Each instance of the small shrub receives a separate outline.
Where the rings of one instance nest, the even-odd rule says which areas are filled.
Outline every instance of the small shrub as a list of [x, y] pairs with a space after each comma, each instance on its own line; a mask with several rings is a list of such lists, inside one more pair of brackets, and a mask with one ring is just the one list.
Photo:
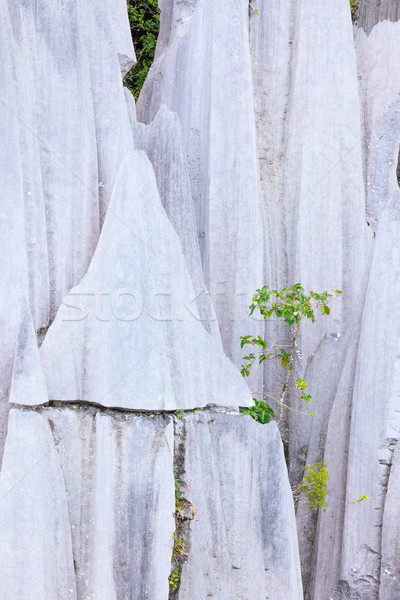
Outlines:
[[159, 28], [160, 13], [157, 0], [128, 0], [128, 13], [132, 36], [137, 62], [126, 75], [124, 81], [124, 85], [130, 89], [136, 100], [139, 95], [154, 57]]
[[[251, 316], [257, 308], [264, 319], [269, 319], [274, 316], [283, 320], [292, 332], [292, 340], [290, 344], [283, 344], [269, 343], [259, 335], [255, 337], [250, 335], [241, 336], [241, 348], [250, 344], [252, 352], [243, 357], [244, 362], [241, 368], [242, 377], [249, 377], [254, 362], [260, 365], [265, 361], [277, 359], [281, 361], [282, 369], [286, 369], [286, 377], [278, 400], [280, 409], [278, 424], [282, 418], [284, 402], [288, 389], [290, 374], [293, 369], [293, 356], [302, 321], [308, 319], [315, 322], [315, 312], [319, 311], [322, 315], [330, 315], [329, 303], [341, 294], [340, 290], [328, 290], [318, 293], [311, 290], [307, 294], [301, 284], [297, 283], [280, 291], [271, 289], [267, 286], [257, 290], [249, 309]], [[276, 414], [266, 401], [253, 398], [255, 405], [249, 408], [240, 407], [240, 411], [251, 416], [261, 423], [268, 423]], [[301, 399], [308, 403], [312, 400], [311, 395], [306, 393], [307, 383], [301, 379], [297, 379], [294, 388], [302, 392]], [[263, 394], [268, 397], [272, 394]]]
[[359, 4], [359, 0], [349, 0], [350, 2], [350, 8], [352, 16], [356, 16], [358, 11]]
[[311, 510], [322, 508], [325, 513], [327, 505], [326, 498], [328, 494], [327, 482], [329, 478], [326, 462], [317, 462], [313, 465], [307, 465], [305, 469], [303, 480], [299, 487], [299, 493], [304, 494], [307, 499], [307, 507]]

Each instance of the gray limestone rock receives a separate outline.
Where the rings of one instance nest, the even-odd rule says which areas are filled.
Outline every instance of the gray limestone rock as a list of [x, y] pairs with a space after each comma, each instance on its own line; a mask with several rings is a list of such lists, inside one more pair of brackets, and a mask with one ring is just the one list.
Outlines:
[[[191, 408], [213, 404], [228, 406], [252, 405], [250, 393], [244, 380], [231, 362], [223, 353], [221, 346], [203, 327], [194, 303], [195, 295], [177, 235], [168, 221], [159, 199], [152, 167], [143, 151], [132, 151], [121, 164], [107, 215], [95, 254], [85, 277], [66, 297], [40, 349], [41, 359], [47, 384], [49, 400], [86, 401], [108, 406], [154, 410]], [[19, 404], [33, 404], [36, 400], [20, 398]]]
[[360, 0], [356, 19], [359, 26], [363, 27], [367, 34], [369, 34], [373, 28], [378, 22], [386, 20], [397, 21], [400, 19], [400, 3], [396, 0]]
[[175, 419], [176, 432], [174, 445], [172, 422], [170, 416], [138, 416], [131, 413], [100, 410], [80, 405], [12, 410], [0, 484], [0, 513], [1, 535], [0, 592], [8, 600], [27, 598], [34, 600], [143, 600], [168, 600], [173, 539], [175, 502], [174, 473], [179, 474], [184, 497], [194, 506], [183, 540], [187, 556], [181, 572], [178, 596], [181, 600], [202, 600], [208, 596], [220, 600], [247, 599], [301, 600], [302, 594], [292, 494], [288, 480], [279, 432], [274, 424], [262, 426], [247, 416], [213, 410], [185, 415], [182, 420]]
[[68, 503], [63, 474], [49, 422], [39, 414], [30, 411], [12, 410], [10, 414], [7, 439], [0, 481], [0, 526], [1, 530], [0, 597], [12, 600], [27, 598], [34, 600], [74, 600], [78, 599], [75, 577]]
[[190, 273], [195, 294], [195, 303], [202, 323], [207, 330], [219, 343], [220, 339], [219, 327], [212, 302], [204, 281], [196, 223], [194, 205], [192, 199], [186, 155], [184, 149], [181, 129], [178, 116], [167, 109], [166, 105], [162, 105], [153, 121], [147, 126], [133, 119], [132, 123], [134, 144], [137, 148], [145, 150], [153, 166], [157, 182], [157, 186], [163, 206], [169, 218], [180, 238], [186, 262]]
[[[377, 231], [380, 214], [398, 188], [397, 173], [400, 137], [400, 75], [398, 67], [400, 60], [400, 50], [398, 42], [400, 34], [400, 22], [394, 23], [386, 21], [376, 25], [368, 36], [362, 29], [355, 28], [354, 32], [357, 57], [357, 66], [362, 104], [363, 128], [364, 132], [363, 149], [366, 202], [366, 219], [373, 229]], [[383, 83], [382, 73], [386, 74]]]
[[236, 364], [240, 365], [242, 354], [238, 341], [240, 336], [249, 333], [260, 334], [263, 328], [262, 323], [248, 318], [248, 307], [255, 289], [262, 285], [264, 273], [264, 230], [258, 195], [258, 177], [251, 69], [248, 34], [248, 0], [224, 0], [217, 4], [208, 0], [199, 0], [195, 3], [175, 1], [161, 3], [161, 27], [155, 58], [139, 98], [137, 108], [139, 120], [150, 124], [162, 104], [178, 114], [181, 124], [190, 179], [191, 191], [195, 207], [205, 281], [214, 304], [225, 350]]
[[[397, 354], [388, 359], [400, 336], [398, 320], [387, 319], [381, 310], [382, 304], [389, 303], [394, 315], [400, 310], [397, 289], [400, 276], [398, 269], [399, 262], [397, 241], [400, 233], [399, 227], [400, 221], [398, 205], [400, 195], [397, 194], [382, 213], [370, 275], [363, 318], [354, 384], [350, 435], [342, 559], [342, 579], [349, 580], [350, 588], [358, 589], [360, 577], [363, 581], [360, 590], [372, 596], [379, 583], [374, 578], [379, 579], [383, 515], [388, 477], [390, 471], [391, 447], [400, 434], [399, 401], [400, 379], [399, 359]], [[352, 503], [365, 493], [371, 500], [356, 504]], [[399, 527], [395, 523], [391, 525], [399, 536]], [[381, 349], [376, 353], [371, 353], [371, 348]], [[359, 574], [354, 580], [354, 572]]]
[[119, 1], [113, 9], [108, 1], [69, 3], [61, 7], [52, 1], [34, 2], [29, 0], [22, 3], [2, 2], [0, 8], [0, 47], [2, 59], [0, 70], [1, 151], [0, 172], [2, 205], [0, 222], [2, 291], [0, 301], [2, 345], [0, 355], [0, 455], [6, 426], [7, 403], [20, 322], [26, 317], [25, 302], [29, 304], [34, 331], [44, 333], [55, 315], [66, 293], [81, 280], [88, 267], [96, 246], [108, 199], [106, 189], [114, 171], [114, 157], [118, 157], [118, 132], [123, 125], [116, 107], [118, 98], [123, 96], [118, 53], [134, 56], [128, 21], [124, 3]]
[[299, 600], [303, 597], [300, 572], [292, 493], [285, 472], [283, 449], [278, 429], [274, 423], [263, 426], [244, 416], [216, 413], [200, 413], [185, 417], [180, 434], [183, 479], [188, 485], [183, 495], [194, 505], [195, 517], [191, 522], [189, 535], [190, 549], [188, 560], [183, 567], [178, 597], [182, 600], [201, 600], [212, 597], [218, 600], [250, 599]]
[[399, 455], [400, 449], [398, 441], [394, 444], [394, 439], [390, 449], [393, 454], [389, 461], [389, 467], [387, 491], [384, 508], [382, 528], [381, 563], [379, 596], [379, 600], [391, 600], [400, 596], [400, 529], [398, 525], [400, 521], [400, 488]]
[[160, 416], [153, 418], [140, 417], [130, 414], [111, 414], [90, 409], [65, 407], [44, 409], [38, 412], [28, 409], [12, 410], [0, 483], [1, 562], [0, 567], [0, 583], [1, 597], [11, 600], [26, 598], [33, 600], [131, 600], [167, 600], [174, 525], [173, 432], [171, 420]]

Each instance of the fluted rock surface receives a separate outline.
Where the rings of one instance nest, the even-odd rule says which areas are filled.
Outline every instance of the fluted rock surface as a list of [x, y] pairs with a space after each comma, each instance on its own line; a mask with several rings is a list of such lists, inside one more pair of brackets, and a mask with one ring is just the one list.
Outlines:
[[0, 486], [1, 509], [0, 513], [1, 537], [0, 592], [9, 600], [28, 598], [35, 600], [117, 600], [168, 599], [174, 529], [175, 494], [174, 473], [179, 473], [184, 488], [183, 493], [194, 508], [183, 538], [186, 556], [178, 591], [181, 600], [211, 597], [221, 600], [249, 598], [263, 600], [268, 595], [276, 599], [302, 600], [302, 591], [293, 503], [286, 472], [279, 432], [274, 424], [265, 427], [242, 415], [206, 411], [175, 419], [175, 445], [171, 416], [148, 416], [111, 412], [85, 407], [69, 407], [12, 410]]
[[[266, 597], [267, 592], [284, 599], [289, 588], [293, 600], [301, 600], [302, 588], [293, 502], [277, 426], [264, 427], [233, 409], [205, 410], [179, 419], [166, 412], [215, 405], [234, 407], [251, 405], [250, 392], [238, 370], [224, 354], [214, 309], [204, 283], [193, 199], [209, 177], [202, 161], [202, 185], [192, 191], [193, 163], [188, 160], [184, 126], [164, 107], [147, 128], [135, 122], [134, 107], [122, 88], [122, 77], [134, 60], [125, 2], [77, 2], [61, 7], [49, 0], [43, 2], [2, 3], [0, 9], [2, 163], [1, 264], [3, 277], [1, 365], [1, 447], [7, 429], [0, 483], [0, 596], [12, 600], [27, 598], [34, 600], [167, 600], [171, 594], [169, 580], [176, 524], [174, 474], [194, 473], [193, 487], [187, 487], [197, 513], [187, 528], [187, 561], [180, 576], [179, 599], [186, 600], [202, 590], [220, 600]], [[215, 94], [212, 101], [213, 143], [202, 147], [202, 160], [209, 153], [215, 221], [211, 265], [222, 264], [230, 293], [251, 293], [261, 280], [263, 255], [257, 254], [248, 272], [241, 255], [253, 242], [244, 232], [249, 226], [257, 237], [263, 227], [258, 211], [256, 154], [246, 13], [244, 1], [227, 22], [216, 44], [213, 86], [221, 76], [235, 92], [245, 76], [245, 93], [222, 122], [224, 95]], [[227, 334], [229, 319], [241, 315], [231, 335], [237, 346], [249, 299], [232, 302], [226, 294], [218, 310]], [[242, 51], [225, 74], [232, 57], [228, 47], [221, 63], [216, 58], [231, 24], [235, 26]], [[248, 148], [243, 155], [237, 134], [224, 135], [228, 119], [237, 119]], [[224, 219], [234, 244], [233, 259], [216, 227]], [[221, 191], [228, 183], [233, 202], [227, 206]], [[201, 112], [195, 115], [207, 138]], [[253, 200], [250, 207], [241, 199], [244, 193]], [[260, 522], [261, 515], [268, 515], [269, 523]], [[7, 424], [8, 402], [12, 406]]]
[[194, 415], [186, 418], [181, 431], [183, 462], [186, 481], [194, 481], [184, 494], [195, 508], [197, 515], [191, 526], [189, 536], [191, 551], [182, 571], [179, 598], [195, 600], [211, 597], [223, 600], [244, 598], [259, 600], [270, 598], [281, 600], [302, 598], [302, 590], [297, 541], [292, 535], [295, 527], [292, 497], [285, 470], [281, 439], [275, 423], [264, 428], [253, 421], [226, 414], [201, 413], [198, 417]]
[[171, 420], [160, 417], [147, 419], [131, 415], [102, 413], [91, 409], [65, 408], [35, 411], [27, 409], [11, 411], [8, 435], [0, 484], [1, 507], [0, 516], [2, 535], [1, 596], [10, 600], [29, 598], [33, 600], [77, 599], [122, 600], [145, 598], [160, 600], [168, 597], [168, 579], [174, 527], [173, 432]]
[[357, 12], [357, 24], [365, 30], [368, 35], [377, 23], [385, 20], [389, 20], [395, 22], [400, 19], [400, 5], [397, 0], [360, 0]]
[[161, 23], [155, 58], [138, 101], [138, 119], [149, 124], [162, 104], [179, 115], [187, 158], [191, 190], [195, 208], [205, 280], [214, 304], [226, 353], [239, 365], [241, 358], [239, 336], [248, 333], [261, 334], [262, 324], [248, 318], [248, 309], [254, 290], [261, 284], [264, 273], [264, 230], [258, 194], [258, 169], [257, 165], [251, 70], [248, 34], [248, 0], [224, 0], [218, 4], [202, 1], [192, 3], [172, 2], [160, 1]]
[[[396, 228], [399, 197], [397, 180], [399, 135], [398, 24], [387, 21], [375, 25], [382, 18], [398, 19], [395, 3], [360, 2], [359, 23], [366, 29], [353, 31], [348, 0], [316, 6], [305, 1], [266, 4], [255, 0], [250, 7], [250, 36], [260, 200], [265, 229], [252, 247], [252, 256], [263, 255], [265, 282], [277, 288], [299, 281], [307, 288], [322, 289], [333, 287], [343, 290], [343, 300], [332, 307], [331, 317], [303, 330], [296, 357], [295, 374], [306, 377], [314, 400], [315, 419], [299, 416], [303, 408], [294, 397], [286, 418], [290, 469], [293, 482], [301, 480], [304, 464], [326, 459], [329, 467], [331, 500], [327, 512], [312, 516], [300, 502], [297, 515], [306, 598], [373, 599], [393, 593], [398, 527], [389, 532], [388, 521], [394, 509], [393, 490], [397, 489], [397, 470], [391, 473], [392, 457], [398, 438], [398, 381], [396, 365], [385, 363], [389, 352], [397, 345], [397, 324], [387, 325], [387, 315], [397, 296]], [[202, 215], [214, 215], [212, 189], [197, 193], [199, 172], [214, 176], [207, 159], [193, 159], [198, 146], [210, 148], [209, 156], [220, 161], [219, 142], [214, 136], [213, 106], [217, 104], [224, 78], [215, 86], [215, 48], [219, 49], [219, 61], [224, 61], [225, 48], [232, 48], [232, 56], [242, 56], [242, 65], [248, 65], [243, 36], [234, 37], [225, 25], [234, 14], [248, 20], [241, 2], [217, 15], [205, 0], [189, 5], [171, 1], [161, 3], [161, 29], [156, 59], [139, 101], [139, 118], [149, 123], [163, 102], [179, 116], [186, 145], [191, 187], [196, 206], [198, 228], [205, 237], [202, 252], [207, 278], [221, 256], [213, 245], [214, 228]], [[232, 115], [249, 88], [245, 76], [234, 109], [226, 93], [225, 115]], [[279, 375], [274, 369], [266, 369], [264, 384], [268, 392]], [[205, 39], [209, 49], [210, 65], [189, 70], [200, 63]], [[225, 347], [230, 349], [230, 334], [223, 325], [221, 331]], [[266, 329], [267, 336], [281, 334], [275, 325]], [[353, 504], [364, 494], [371, 496], [369, 501]], [[250, 156], [246, 137], [241, 152]], [[228, 219], [236, 219], [235, 207]], [[209, 22], [218, 23], [218, 33]], [[226, 41], [218, 47], [222, 34]], [[201, 105], [192, 99], [203, 98]]]

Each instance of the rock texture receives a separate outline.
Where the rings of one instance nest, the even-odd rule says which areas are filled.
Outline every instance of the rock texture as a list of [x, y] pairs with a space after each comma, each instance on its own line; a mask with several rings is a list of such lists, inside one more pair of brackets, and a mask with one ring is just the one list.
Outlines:
[[2, 541], [1, 596], [13, 600], [30, 597], [34, 600], [77, 599], [126, 600], [142, 598], [157, 600], [168, 598], [168, 579], [174, 527], [173, 431], [170, 419], [137, 417], [130, 414], [108, 414], [88, 409], [65, 409], [11, 410], [8, 435], [0, 484]]
[[184, 496], [194, 505], [196, 516], [190, 528], [190, 553], [182, 572], [179, 598], [197, 600], [209, 597], [227, 599], [251, 598], [257, 600], [268, 598], [278, 600], [302, 598], [297, 539], [292, 536], [295, 527], [292, 497], [285, 470], [281, 439], [276, 425], [261, 426], [253, 421], [232, 415], [202, 413], [186, 418], [181, 429], [183, 471], [186, 482], [191, 482]]
[[[376, 321], [384, 303], [389, 307], [396, 296], [396, 252], [383, 250], [382, 241], [396, 238], [398, 195], [397, 172], [399, 144], [398, 24], [379, 19], [397, 20], [397, 3], [360, 2], [359, 23], [365, 29], [353, 32], [348, 1], [316, 7], [300, 0], [294, 3], [252, 2], [250, 10], [250, 38], [258, 162], [260, 175], [259, 197], [264, 219], [264, 233], [252, 253], [262, 252], [266, 263], [266, 282], [277, 288], [299, 281], [307, 288], [324, 289], [331, 287], [343, 289], [343, 300], [334, 307], [331, 317], [303, 330], [295, 372], [306, 378], [314, 398], [316, 416], [312, 421], [291, 412], [286, 416], [290, 472], [294, 482], [301, 480], [304, 464], [326, 459], [330, 466], [332, 506], [317, 518], [300, 506], [297, 514], [306, 598], [374, 598], [385, 589], [379, 582], [383, 564], [392, 573], [395, 555], [388, 559], [387, 549], [396, 547], [397, 528], [383, 540], [381, 532], [392, 450], [396, 442], [397, 372], [392, 360], [385, 376], [384, 356], [395, 346], [396, 328], [390, 324], [390, 332]], [[194, 40], [202, 47], [200, 16], [207, 22], [207, 2], [198, 2], [189, 8], [173, 1], [163, 8], [161, 32], [156, 60], [139, 100], [139, 117], [148, 123], [163, 102], [178, 113], [182, 123], [189, 163], [193, 147], [191, 139], [196, 104], [192, 102], [199, 80], [186, 72], [188, 61], [195, 65]], [[194, 196], [204, 214], [212, 204], [212, 195], [203, 194], [198, 201]], [[280, 373], [266, 368], [264, 384], [267, 391]], [[213, 78], [213, 61], [205, 72], [201, 94]], [[212, 248], [213, 231], [205, 229], [205, 248]], [[363, 493], [371, 496], [370, 502], [352, 505]], [[276, 324], [265, 331], [285, 336]], [[226, 16], [214, 17], [222, 32]], [[229, 337], [221, 327], [224, 346], [229, 349]], [[303, 410], [297, 399], [292, 399], [292, 409]], [[220, 35], [206, 37], [211, 48]], [[192, 189], [196, 188], [196, 177], [190, 171]], [[229, 114], [229, 99], [227, 95], [225, 112]], [[386, 398], [376, 407], [377, 396]], [[235, 43], [227, 37], [226, 45]], [[385, 547], [385, 561], [380, 559]]]
[[[47, 38], [39, 36], [39, 48], [32, 70], [38, 71], [46, 60], [52, 61], [70, 48], [77, 26], [87, 44], [74, 49], [74, 68], [71, 78], [78, 79], [89, 99], [85, 109], [76, 103], [77, 91], [71, 91], [71, 102], [79, 114], [79, 120], [66, 104], [57, 112], [61, 94], [57, 87], [46, 101], [50, 109], [42, 116], [45, 130], [42, 135], [48, 148], [45, 158], [50, 167], [43, 167], [39, 154], [31, 153], [26, 158], [28, 171], [43, 170], [39, 193], [48, 195], [48, 220], [42, 223], [47, 241], [54, 240], [57, 249], [46, 247], [53, 260], [37, 260], [32, 270], [43, 280], [47, 274], [54, 295], [49, 306], [46, 298], [37, 298], [29, 292], [31, 315], [42, 309], [47, 319], [28, 326], [29, 310], [22, 304], [20, 318], [32, 337], [33, 330], [49, 322], [64, 299], [41, 347], [41, 360], [49, 400], [82, 400], [139, 409], [176, 409], [215, 404], [234, 406], [251, 404], [250, 394], [242, 378], [223, 354], [217, 333], [213, 338], [202, 324], [196, 301], [194, 257], [191, 261], [192, 280], [189, 275], [179, 239], [161, 205], [153, 170], [146, 154], [134, 150], [127, 107], [122, 89], [119, 56], [128, 51], [126, 38], [114, 39], [118, 13], [110, 18], [108, 2], [97, 13], [91, 6], [70, 8], [63, 24], [65, 37], [57, 37], [50, 24], [55, 7], [49, 6], [43, 17], [48, 26], [52, 52], [40, 48]], [[14, 404], [31, 405], [46, 401], [35, 343], [26, 344], [20, 334], [15, 347], [16, 358], [11, 399]], [[63, 149], [67, 156], [66, 167], [60, 150], [53, 146], [52, 135], [61, 148], [62, 140], [56, 125], [74, 133]], [[33, 238], [22, 241], [18, 251], [23, 258], [31, 243], [42, 253], [44, 248]], [[23, 384], [30, 378], [42, 386], [39, 394], [27, 394]], [[90, 35], [100, 43], [103, 54], [102, 65], [90, 47]], [[81, 114], [90, 116], [91, 133], [80, 127]], [[31, 227], [33, 217], [28, 213], [18, 227]], [[201, 307], [204, 318], [211, 324], [214, 311]], [[90, 219], [83, 229], [89, 213], [89, 202], [97, 224]], [[94, 68], [95, 85], [89, 76], [89, 68]], [[61, 209], [65, 202], [68, 212], [61, 217]], [[20, 270], [27, 275], [29, 266], [21, 265]], [[31, 28], [41, 16], [40, 11], [34, 17]], [[35, 215], [47, 206], [45, 199]], [[111, 43], [104, 43], [110, 29]], [[112, 92], [104, 94], [105, 85], [110, 86]], [[50, 120], [51, 111], [57, 114], [57, 119]], [[93, 168], [87, 176], [87, 162]], [[73, 194], [63, 197], [74, 186]], [[85, 258], [79, 254], [85, 249]]]
[[285, 468], [279, 432], [274, 424], [264, 427], [242, 415], [206, 411], [176, 421], [175, 453], [171, 416], [138, 416], [82, 407], [57, 408], [12, 410], [0, 484], [2, 540], [0, 544], [3, 559], [0, 568], [0, 589], [3, 597], [12, 600], [28, 597], [37, 600], [100, 598], [105, 600], [168, 599], [173, 539], [175, 502], [174, 471], [179, 470], [182, 482], [186, 482], [185, 496], [196, 508], [184, 539], [187, 556], [177, 596], [182, 599], [211, 597], [229, 599], [274, 597], [301, 600], [302, 592], [293, 504]]
[[205, 277], [215, 308], [226, 352], [239, 365], [242, 353], [237, 341], [240, 335], [262, 332], [262, 324], [248, 319], [248, 308], [254, 291], [263, 279], [264, 267], [264, 230], [258, 195], [258, 178], [250, 55], [248, 35], [248, 1], [224, 0], [218, 4], [201, 1], [195, 3], [160, 1], [161, 25], [155, 59], [139, 98], [137, 110], [139, 120], [149, 124], [162, 104], [178, 114], [181, 124], [188, 164], [192, 197], [195, 205], [197, 225]]
[[[201, 260], [200, 250], [195, 217], [195, 209], [192, 197], [188, 166], [179, 119], [177, 115], [168, 110], [166, 106], [162, 105], [153, 121], [147, 126], [137, 121], [134, 115], [131, 122], [135, 147], [145, 150], [153, 166], [157, 182], [157, 186], [163, 206], [180, 239], [195, 293], [194, 303], [198, 311], [201, 321], [207, 330], [219, 343], [221, 338], [218, 323], [209, 293], [205, 285]], [[128, 103], [133, 103], [132, 94]]]
[[[79, 400], [134, 409], [172, 410], [213, 404], [235, 406], [251, 404], [250, 393], [242, 377], [223, 353], [222, 348], [206, 330], [193, 302], [195, 295], [177, 236], [167, 219], [161, 205], [151, 164], [144, 153], [136, 151], [126, 156], [120, 166], [109, 208], [94, 257], [84, 278], [66, 297], [41, 347], [41, 357], [50, 400]], [[34, 402], [19, 398], [18, 403], [27, 404]], [[64, 369], [57, 369], [61, 361]]]
[[[264, 257], [259, 252], [248, 270], [242, 255], [253, 243], [243, 232], [250, 226], [257, 238], [263, 227], [259, 212], [250, 60], [245, 2], [235, 9], [215, 42], [213, 86], [221, 76], [235, 93], [245, 77], [245, 93], [222, 122], [224, 95], [216, 93], [207, 108], [214, 127], [210, 141], [200, 110], [195, 116], [203, 142], [200, 162], [194, 162], [199, 145], [188, 160], [184, 124], [164, 106], [148, 128], [136, 122], [133, 101], [123, 90], [122, 77], [134, 61], [125, 2], [78, 2], [61, 7], [49, 1], [0, 4], [0, 43], [3, 59], [0, 69], [2, 154], [0, 183], [4, 199], [1, 215], [2, 320], [1, 377], [1, 445], [8, 427], [0, 481], [0, 596], [12, 600], [95, 600], [167, 600], [170, 596], [170, 578], [175, 526], [175, 474], [187, 468], [197, 475], [193, 491], [199, 512], [187, 530], [188, 558], [180, 577], [179, 598], [186, 600], [198, 585], [214, 598], [265, 597], [268, 592], [284, 599], [289, 588], [294, 600], [301, 599], [302, 589], [293, 502], [277, 426], [264, 427], [234, 410], [210, 410], [177, 418], [167, 412], [215, 404], [226, 407], [252, 404], [249, 388], [223, 350], [215, 311], [204, 282], [203, 265], [207, 264], [237, 302], [225, 295], [217, 308], [227, 335], [229, 319], [240, 315], [233, 327], [231, 347], [245, 318], [250, 294], [261, 278]], [[212, 206], [200, 215], [215, 228], [210, 258], [200, 251], [193, 201], [207, 184], [210, 170]], [[232, 24], [240, 35], [234, 45], [235, 61], [227, 72], [233, 49], [227, 46], [223, 62], [216, 60]], [[240, 124], [240, 132], [224, 133], [230, 119]], [[221, 194], [227, 183], [232, 197], [228, 206]], [[223, 219], [228, 229], [224, 239], [216, 228]], [[216, 271], [216, 252], [221, 251], [222, 272]], [[198, 173], [198, 188], [192, 189], [192, 173]], [[229, 251], [226, 236], [233, 242]]]
[[[160, 0], [161, 24], [156, 55], [136, 108], [121, 79], [135, 60], [124, 1], [76, 2], [61, 7], [49, 0], [0, 4], [1, 255], [0, 452], [5, 440], [9, 404], [11, 409], [0, 483], [1, 564], [0, 596], [11, 600], [166, 599], [233, 600], [302, 598], [301, 566], [305, 600], [394, 600], [399, 594], [399, 508], [400, 366], [398, 353], [400, 194], [398, 186], [400, 129], [400, 15], [397, 1], [360, 0], [357, 27], [353, 27], [348, 0], [319, 4], [306, 1], [212, 0]], [[292, 484], [301, 482], [305, 464], [326, 459], [331, 477], [328, 511], [311, 514], [300, 501], [297, 510], [298, 550], [291, 493], [277, 427], [260, 425], [228, 408], [251, 404], [251, 393], [232, 362], [241, 365], [240, 335], [251, 333], [285, 341], [287, 334], [278, 324], [248, 319], [248, 307], [255, 289], [265, 284], [280, 288], [300, 281], [306, 289], [341, 288], [344, 298], [333, 305], [331, 315], [301, 330], [293, 373], [308, 380], [315, 418], [303, 416], [303, 405], [293, 393], [281, 424]], [[184, 526], [187, 553], [176, 591], [168, 589], [174, 529], [174, 472], [186, 483], [185, 494], [197, 513]], [[261, 394], [280, 384], [280, 367], [254, 371], [250, 391]], [[216, 407], [173, 417], [168, 412], [212, 405]]]
[[357, 24], [365, 30], [368, 35], [377, 23], [385, 20], [389, 20], [395, 22], [400, 19], [400, 6], [397, 0], [360, 0], [356, 18]]

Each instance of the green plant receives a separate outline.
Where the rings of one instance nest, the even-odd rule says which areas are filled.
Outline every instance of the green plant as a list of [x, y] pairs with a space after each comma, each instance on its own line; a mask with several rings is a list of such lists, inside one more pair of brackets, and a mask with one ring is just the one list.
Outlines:
[[[241, 365], [241, 376], [248, 377], [255, 362], [259, 365], [268, 360], [280, 360], [282, 369], [286, 369], [286, 375], [279, 399], [279, 423], [282, 418], [284, 403], [293, 366], [293, 355], [302, 322], [306, 319], [315, 320], [315, 312], [319, 311], [322, 315], [330, 315], [329, 303], [341, 294], [340, 290], [328, 290], [318, 293], [311, 290], [307, 294], [301, 284], [297, 283], [280, 291], [271, 289], [267, 286], [257, 289], [249, 308], [251, 316], [257, 308], [264, 319], [275, 317], [284, 321], [291, 332], [291, 344], [285, 344], [269, 343], [259, 335], [255, 337], [251, 335], [241, 336], [241, 349], [246, 345], [250, 345], [252, 351], [242, 359], [247, 362]], [[276, 416], [272, 408], [265, 401], [253, 398], [255, 404], [252, 408], [240, 407], [241, 413], [248, 414], [261, 423], [266, 423]], [[306, 393], [307, 383], [301, 379], [296, 379], [295, 388], [303, 392], [300, 398], [308, 403], [312, 400], [311, 395]], [[262, 394], [269, 397], [271, 394]]]
[[249, 7], [253, 12], [254, 14], [259, 15], [259, 13], [258, 9], [255, 9], [252, 5], [250, 1], [249, 2]]
[[[173, 545], [171, 561], [172, 565], [172, 570], [169, 576], [169, 583], [171, 591], [176, 592], [179, 586], [181, 567], [187, 556], [187, 548], [186, 548], [183, 534], [184, 530], [183, 526], [185, 521], [193, 519], [195, 514], [193, 504], [184, 497], [182, 490], [182, 483], [177, 475], [174, 473], [175, 497], [175, 511], [174, 515], [175, 523], [175, 531], [173, 537]], [[192, 486], [193, 480], [192, 478], [185, 487], [188, 488]]]
[[263, 401], [259, 401], [255, 398], [253, 398], [254, 406], [250, 407], [240, 407], [240, 411], [244, 414], [250, 415], [254, 420], [258, 421], [263, 424], [270, 422], [271, 418], [277, 417], [272, 409], [267, 403]]
[[138, 98], [149, 69], [153, 61], [159, 29], [159, 12], [157, 0], [128, 0], [127, 7], [132, 37], [134, 45], [137, 62], [127, 74], [124, 80], [124, 85], [131, 90], [136, 99]]
[[173, 552], [173, 556], [176, 558], [177, 555], [183, 556], [187, 556], [186, 548], [184, 542], [183, 537], [178, 537], [175, 531], [174, 535]]
[[179, 567], [176, 567], [172, 572], [169, 577], [169, 584], [171, 587], [172, 592], [177, 590], [180, 576]]
[[305, 469], [305, 473], [302, 481], [298, 489], [300, 495], [304, 494], [307, 499], [307, 507], [311, 510], [322, 508], [325, 513], [327, 505], [326, 498], [328, 492], [327, 482], [329, 478], [326, 462], [317, 462], [313, 465], [307, 465]]
[[190, 502], [185, 498], [181, 489], [182, 484], [178, 476], [174, 474], [175, 488], [175, 521], [182, 521], [187, 520], [189, 512], [192, 519], [194, 515], [194, 508], [191, 502]]
[[360, 498], [354, 501], [352, 501], [352, 504], [356, 504], [368, 499], [369, 499], [369, 496], [364, 495], [363, 494]]
[[359, 5], [359, 0], [349, 0], [350, 2], [350, 6], [351, 14], [356, 17], [358, 9]]
[[174, 412], [175, 416], [179, 419], [182, 419], [184, 415], [184, 410], [182, 409], [178, 409]]

